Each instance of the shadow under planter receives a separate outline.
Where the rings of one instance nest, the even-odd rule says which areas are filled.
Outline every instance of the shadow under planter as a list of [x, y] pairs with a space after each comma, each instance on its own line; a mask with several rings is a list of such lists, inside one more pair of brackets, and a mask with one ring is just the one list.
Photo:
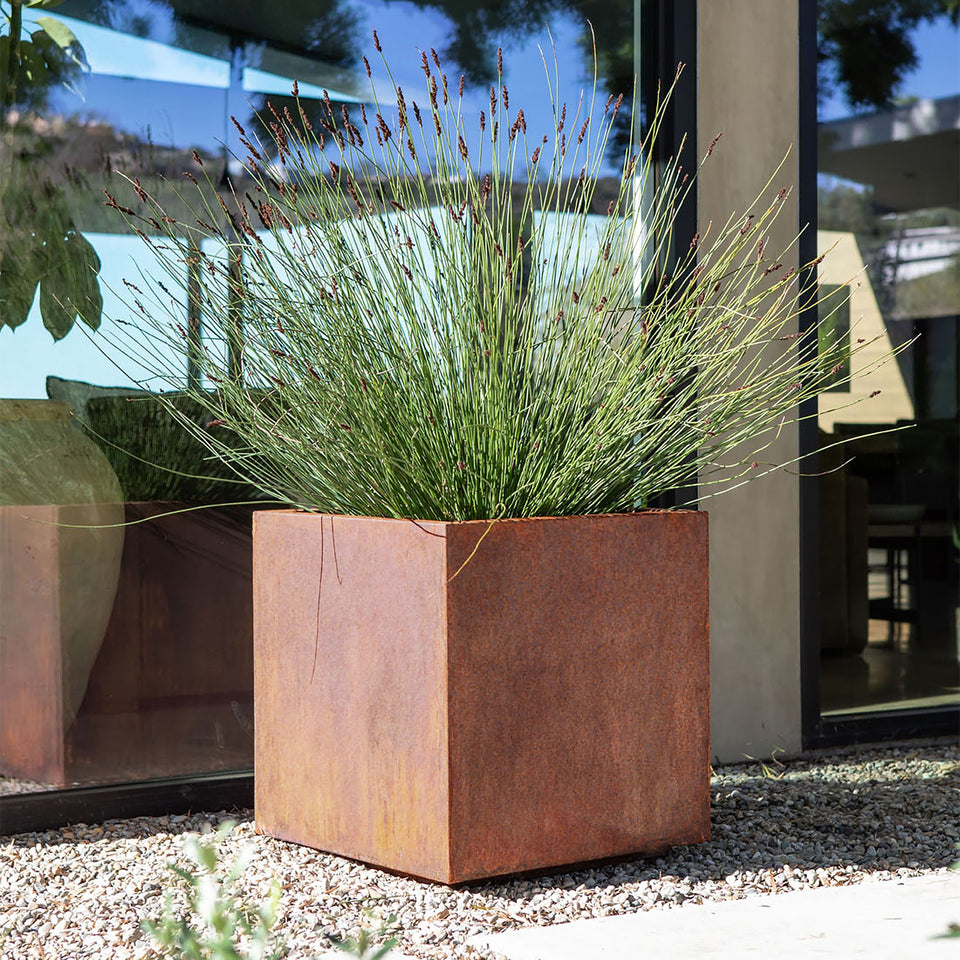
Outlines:
[[345, 517], [284, 510], [254, 514], [255, 730], [255, 808], [259, 831], [404, 873], [450, 883], [631, 854], [659, 854], [672, 845], [705, 841], [710, 833], [707, 516], [694, 511], [653, 511], [622, 515], [451, 523]]
[[[158, 517], [185, 504], [151, 502], [124, 504], [126, 523], [155, 518], [123, 528], [123, 545], [112, 611], [75, 717], [63, 710], [63, 691], [76, 685], [68, 644], [71, 625], [54, 601], [60, 588], [61, 540], [69, 541], [76, 532], [56, 524], [72, 521], [77, 512], [68, 507], [47, 506], [47, 523], [36, 523], [36, 508], [0, 507], [5, 587], [0, 672], [0, 772], [57, 786], [124, 781], [249, 768], [252, 764], [252, 622], [250, 510], [221, 507]], [[28, 569], [33, 587], [17, 580]]]

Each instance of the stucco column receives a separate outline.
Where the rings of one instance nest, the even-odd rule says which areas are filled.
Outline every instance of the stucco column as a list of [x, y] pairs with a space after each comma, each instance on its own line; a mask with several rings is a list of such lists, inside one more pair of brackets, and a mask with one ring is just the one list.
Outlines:
[[[775, 749], [795, 754], [801, 747], [800, 652], [799, 490], [797, 477], [780, 471], [702, 504], [710, 513], [712, 753], [720, 761], [740, 761], [747, 755], [767, 759]], [[699, 230], [710, 220], [722, 225], [732, 211], [750, 212], [750, 204], [789, 149], [793, 148], [773, 188], [797, 185], [798, 89], [798, 0], [759, 3], [755, 0], [702, 0], [698, 5], [698, 138], [701, 157], [718, 131], [724, 135], [699, 179]], [[783, 249], [799, 231], [796, 189], [772, 231], [769, 249]], [[789, 462], [798, 455], [798, 432], [795, 426], [785, 429], [765, 459]], [[786, 266], [796, 265], [796, 252]]]

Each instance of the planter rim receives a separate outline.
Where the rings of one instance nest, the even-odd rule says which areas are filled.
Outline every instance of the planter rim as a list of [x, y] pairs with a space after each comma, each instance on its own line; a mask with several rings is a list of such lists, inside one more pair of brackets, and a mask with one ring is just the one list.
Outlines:
[[[689, 508], [645, 508], [638, 511], [584, 514], [556, 515], [521, 517], [486, 518], [467, 520], [444, 520], [404, 517], [392, 517], [368, 515], [342, 514], [329, 511], [292, 507], [285, 507], [266, 511], [272, 514], [297, 514], [305, 516], [328, 517], [340, 517], [352, 520], [422, 524], [452, 524], [465, 525], [469, 524], [488, 525], [500, 523], [517, 524], [541, 521], [557, 521], [611, 518], [641, 518], [659, 515], [688, 515], [695, 514], [707, 516], [708, 511]], [[254, 508], [254, 514], [261, 512], [261, 508]]]

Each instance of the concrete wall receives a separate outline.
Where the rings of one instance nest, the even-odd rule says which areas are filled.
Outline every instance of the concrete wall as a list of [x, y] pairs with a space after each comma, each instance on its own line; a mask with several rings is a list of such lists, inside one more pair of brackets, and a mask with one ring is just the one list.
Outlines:
[[[795, 754], [801, 747], [799, 592], [799, 504], [797, 479], [781, 471], [703, 504], [710, 514], [712, 709], [713, 755], [721, 761], [736, 761], [748, 756], [768, 758], [775, 749]], [[794, 147], [773, 188], [797, 185], [798, 87], [798, 0], [759, 3], [755, 0], [700, 0], [698, 12], [698, 138], [701, 157], [718, 131], [724, 134], [699, 180], [699, 218], [701, 231], [710, 219], [722, 225], [733, 210], [745, 212], [790, 147]], [[795, 191], [778, 221], [768, 249], [781, 249], [799, 230]], [[771, 460], [786, 461], [797, 456], [798, 438], [796, 428], [787, 428], [769, 452]]]

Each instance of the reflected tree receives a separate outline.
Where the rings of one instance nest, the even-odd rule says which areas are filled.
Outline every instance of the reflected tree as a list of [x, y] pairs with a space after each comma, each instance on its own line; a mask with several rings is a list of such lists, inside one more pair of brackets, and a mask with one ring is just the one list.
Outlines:
[[[587, 21], [591, 24], [596, 37], [601, 79], [610, 92], [625, 92], [631, 89], [634, 69], [633, 56], [633, 0], [475, 0], [413, 0], [418, 9], [437, 11], [451, 23], [451, 37], [440, 55], [457, 64], [470, 85], [483, 86], [495, 81], [497, 75], [496, 48], [511, 41], [520, 42], [542, 33], [547, 25], [558, 16], [566, 16], [583, 25], [581, 43], [585, 54], [592, 56], [592, 42]], [[388, 0], [389, 4], [408, 0]]]
[[51, 123], [38, 115], [47, 105], [49, 93], [57, 85], [79, 93], [78, 84], [89, 67], [81, 45], [62, 21], [34, 12], [57, 5], [60, 0], [11, 0], [0, 4], [3, 18], [0, 36], [0, 232], [0, 325], [15, 329], [26, 321], [39, 286], [39, 303], [43, 324], [56, 341], [67, 335], [78, 318], [93, 330], [99, 327], [103, 303], [98, 280], [100, 261], [93, 247], [76, 228], [60, 185], [42, 174], [48, 146], [43, 133]]
[[83, 49], [72, 32], [60, 21], [50, 16], [36, 16], [25, 21], [24, 13], [57, 6], [63, 0], [6, 0], [0, 3], [3, 24], [0, 33], [0, 121], [4, 127], [9, 126], [11, 112], [41, 112], [45, 109], [51, 87], [63, 86], [78, 94], [83, 74], [90, 69]]
[[321, 54], [325, 62], [344, 67], [354, 66], [357, 61], [362, 16], [348, 0], [284, 0], [280, 3], [268, 4], [251, 1], [216, 4], [206, 0], [96, 0], [89, 17], [95, 22], [137, 36], [190, 47], [185, 28], [200, 27], [223, 37], [223, 46], [218, 55], [228, 56], [231, 44], [254, 41], [292, 52]]
[[[497, 46], [522, 42], [543, 33], [546, 25], [563, 15], [582, 25], [579, 41], [582, 54], [591, 74], [593, 70], [593, 36], [596, 38], [597, 74], [607, 93], [630, 95], [634, 85], [633, 0], [413, 0], [418, 9], [436, 11], [444, 16], [451, 24], [450, 39], [440, 54], [448, 61], [456, 64], [470, 85], [481, 87], [495, 82], [497, 77]], [[630, 111], [623, 109], [619, 115], [611, 146], [612, 154], [618, 154], [626, 145], [631, 127]], [[389, 4], [408, 0], [387, 0]]]
[[960, 22], [960, 0], [819, 0], [817, 7], [818, 47], [818, 95], [821, 103], [838, 91], [855, 110], [880, 110], [891, 106], [903, 81], [919, 64], [918, 52], [911, 34], [918, 26], [945, 18], [956, 28]]

